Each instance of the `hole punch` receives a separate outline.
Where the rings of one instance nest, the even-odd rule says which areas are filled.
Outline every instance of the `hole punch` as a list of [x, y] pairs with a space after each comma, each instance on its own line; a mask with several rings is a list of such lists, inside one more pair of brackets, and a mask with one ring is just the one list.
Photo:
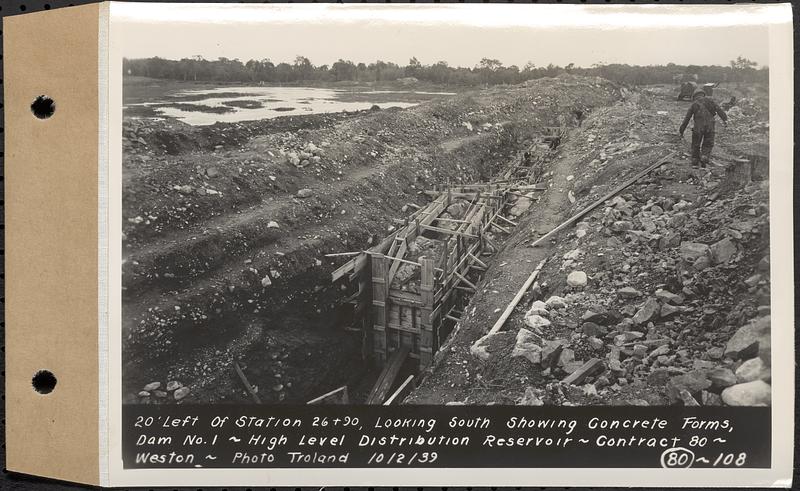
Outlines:
[[40, 394], [46, 395], [52, 392], [57, 384], [57, 380], [53, 373], [47, 370], [39, 370], [34, 376], [32, 380], [33, 389]]
[[31, 110], [36, 117], [40, 119], [48, 119], [54, 114], [56, 106], [54, 100], [48, 96], [44, 95], [40, 95], [35, 99], [31, 105]]

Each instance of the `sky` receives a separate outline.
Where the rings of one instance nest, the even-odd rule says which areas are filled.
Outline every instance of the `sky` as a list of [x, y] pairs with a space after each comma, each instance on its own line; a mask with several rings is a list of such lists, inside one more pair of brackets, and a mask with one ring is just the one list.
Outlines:
[[123, 31], [123, 57], [134, 58], [157, 56], [171, 60], [200, 55], [206, 58], [270, 59], [275, 63], [292, 62], [297, 55], [307, 56], [314, 65], [331, 64], [339, 59], [369, 63], [380, 59], [406, 65], [412, 55], [425, 65], [445, 60], [451, 66], [474, 67], [485, 56], [522, 68], [526, 63], [587, 66], [597, 63], [726, 65], [739, 55], [765, 66], [769, 60], [768, 24], [791, 20], [790, 9], [779, 5], [725, 5], [703, 6], [655, 5], [617, 6], [489, 4], [411, 4], [399, 5], [331, 4], [204, 4], [112, 3], [112, 8], [113, 29]]

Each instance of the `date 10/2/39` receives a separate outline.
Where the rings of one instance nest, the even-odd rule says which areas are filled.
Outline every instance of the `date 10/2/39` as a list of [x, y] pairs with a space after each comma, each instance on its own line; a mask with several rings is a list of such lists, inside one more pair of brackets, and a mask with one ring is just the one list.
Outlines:
[[437, 452], [415, 452], [411, 454], [395, 452], [390, 453], [376, 452], [371, 454], [366, 465], [412, 465], [416, 463], [423, 464], [430, 464], [435, 462], [438, 458]]

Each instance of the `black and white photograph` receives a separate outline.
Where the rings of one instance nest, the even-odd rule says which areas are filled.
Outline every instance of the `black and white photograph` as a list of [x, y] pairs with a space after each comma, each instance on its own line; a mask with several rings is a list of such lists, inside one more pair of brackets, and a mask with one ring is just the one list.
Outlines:
[[[622, 12], [601, 8], [560, 17], [543, 6], [540, 17], [519, 17], [495, 7], [487, 17], [449, 5], [435, 8], [311, 8], [307, 6], [198, 6], [188, 10], [156, 3], [149, 8], [126, 9], [117, 25], [124, 32], [122, 90], [122, 395], [124, 404], [313, 404], [585, 406], [767, 406], [771, 405], [770, 104], [769, 27], [756, 17], [734, 25], [714, 7], [697, 7], [685, 16], [647, 8]], [[636, 21], [635, 27], [624, 27], [625, 15]]]

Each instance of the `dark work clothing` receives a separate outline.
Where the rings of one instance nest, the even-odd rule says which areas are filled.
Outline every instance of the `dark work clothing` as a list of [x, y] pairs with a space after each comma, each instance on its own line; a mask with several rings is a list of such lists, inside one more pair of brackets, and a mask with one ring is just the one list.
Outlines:
[[709, 160], [714, 145], [715, 131], [715, 116], [718, 114], [723, 121], [727, 121], [727, 115], [714, 100], [706, 97], [700, 97], [693, 102], [689, 109], [679, 130], [682, 135], [690, 120], [694, 118], [694, 126], [692, 132], [692, 155], [693, 165], [700, 163], [705, 167]]
[[723, 121], [727, 121], [727, 115], [712, 98], [702, 97], [695, 100], [690, 107], [680, 127], [680, 133], [684, 132], [690, 120], [694, 117], [694, 128], [704, 131], [709, 129], [713, 132], [715, 125], [715, 115], [719, 115]]
[[711, 130], [700, 131], [695, 127], [692, 131], [692, 158], [693, 166], [700, 162], [704, 168], [709, 161], [714, 144], [715, 132], [712, 128]]

